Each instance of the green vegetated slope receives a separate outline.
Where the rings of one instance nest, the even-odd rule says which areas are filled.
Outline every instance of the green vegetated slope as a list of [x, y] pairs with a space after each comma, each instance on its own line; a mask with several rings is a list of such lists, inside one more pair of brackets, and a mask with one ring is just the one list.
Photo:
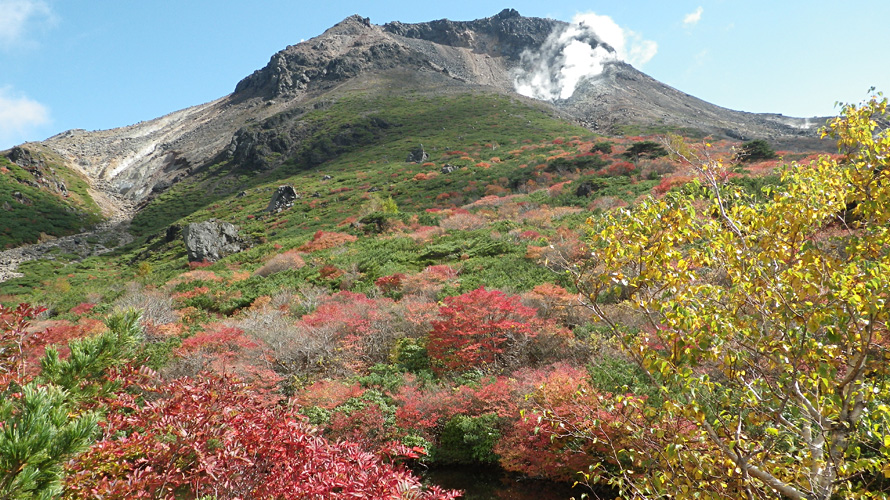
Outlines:
[[[433, 206], [422, 199], [451, 184], [462, 189], [471, 179], [478, 188], [461, 195], [465, 198], [479, 197], [485, 190], [479, 184], [501, 177], [519, 165], [524, 157], [504, 155], [515, 145], [534, 138], [586, 134], [585, 130], [552, 117], [540, 107], [499, 95], [480, 92], [446, 96], [416, 94], [384, 95], [347, 94], [338, 99], [317, 102], [307, 110], [289, 111], [247, 128], [247, 135], [258, 137], [265, 147], [256, 147], [247, 154], [210, 167], [164, 193], [137, 216], [133, 225], [144, 234], [164, 227], [174, 220], [242, 191], [249, 195], [239, 200], [241, 207], [264, 208], [269, 198], [262, 190], [289, 182], [309, 196], [319, 190], [326, 203], [331, 199], [329, 190], [354, 191], [335, 198], [348, 204], [361, 195], [356, 190], [376, 188], [398, 197], [411, 198], [411, 204]], [[458, 167], [468, 167], [501, 155], [504, 163], [483, 175], [477, 171], [456, 175], [449, 181], [412, 188], [402, 174], [428, 172], [431, 166], [407, 165], [404, 159], [421, 144], [439, 168], [444, 160]], [[445, 154], [450, 151], [460, 151], [465, 146], [474, 149], [475, 156]], [[333, 182], [321, 183], [321, 175], [334, 173], [338, 176]], [[275, 150], [290, 150], [285, 157]]]
[[6, 156], [0, 156], [0, 230], [0, 248], [10, 248], [23, 244], [37, 242], [41, 235], [60, 236], [77, 233], [102, 220], [100, 210], [87, 191], [88, 184], [80, 175], [65, 167], [60, 159], [35, 146], [29, 153], [34, 162], [26, 169], [12, 162]]
[[[536, 103], [493, 93], [477, 91], [439, 95], [416, 93], [348, 93], [310, 106], [307, 111], [291, 112], [252, 126], [266, 135], [291, 131], [289, 155], [272, 152], [251, 162], [234, 158], [202, 169], [157, 197], [135, 217], [132, 227], [140, 239], [111, 256], [90, 259], [64, 269], [60, 261], [25, 263], [26, 277], [0, 284], [0, 291], [7, 294], [25, 293], [35, 300], [50, 300], [63, 311], [81, 301], [86, 290], [112, 299], [121, 292], [121, 282], [149, 269], [143, 281], [160, 287], [187, 265], [182, 237], [168, 227], [214, 218], [236, 224], [253, 246], [219, 264], [254, 273], [273, 255], [306, 246], [321, 231], [349, 234], [357, 239], [312, 253], [311, 265], [270, 276], [255, 276], [233, 285], [239, 298], [204, 305], [213, 313], [230, 313], [288, 283], [310, 283], [330, 288], [369, 292], [378, 278], [396, 273], [418, 272], [433, 264], [451, 264], [462, 270], [461, 285], [445, 293], [457, 294], [482, 286], [523, 292], [549, 280], [568, 286], [565, 277], [540, 264], [547, 260], [544, 249], [557, 240], [577, 244], [577, 230], [591, 212], [629, 204], [661, 183], [667, 189], [675, 167], [644, 137], [604, 138], [566, 122]], [[292, 184], [300, 196], [292, 208], [276, 214], [264, 212], [276, 187]], [[407, 156], [421, 144], [429, 157], [425, 162], [407, 162]]]

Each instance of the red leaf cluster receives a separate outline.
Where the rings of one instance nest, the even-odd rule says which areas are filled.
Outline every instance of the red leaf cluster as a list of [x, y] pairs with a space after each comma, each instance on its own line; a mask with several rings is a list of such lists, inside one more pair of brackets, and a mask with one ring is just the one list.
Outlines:
[[443, 306], [439, 308], [440, 319], [433, 321], [427, 349], [437, 371], [464, 371], [476, 368], [492, 370], [501, 368], [509, 363], [509, 358], [516, 356], [519, 348], [538, 334], [529, 324], [536, 315], [534, 310], [521, 304], [517, 296], [509, 296], [497, 290], [489, 291], [482, 287], [459, 296], [445, 298]]
[[22, 383], [27, 368], [26, 361], [30, 349], [36, 344], [41, 343], [41, 335], [36, 333], [29, 333], [27, 329], [31, 319], [46, 310], [41, 307], [34, 307], [23, 303], [14, 308], [0, 305], [0, 388], [7, 387], [11, 381]]
[[[424, 487], [405, 469], [348, 442], [333, 443], [319, 436], [317, 431], [291, 411], [266, 404], [252, 395], [250, 388], [229, 378], [206, 375], [199, 380], [178, 379], [157, 387], [157, 393], [164, 396], [141, 405], [133, 398], [123, 396], [115, 402], [106, 422], [103, 439], [70, 463], [66, 498], [195, 498], [205, 495], [220, 499], [270, 498], [283, 499], [380, 499], [409, 497], [427, 500], [445, 500], [457, 498], [456, 492]], [[403, 447], [388, 449], [389, 460], [392, 453], [415, 455], [414, 451]]]

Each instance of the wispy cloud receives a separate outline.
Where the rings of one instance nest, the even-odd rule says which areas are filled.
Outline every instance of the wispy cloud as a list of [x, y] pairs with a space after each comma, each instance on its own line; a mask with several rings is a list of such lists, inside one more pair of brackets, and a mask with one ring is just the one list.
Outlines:
[[57, 21], [57, 16], [47, 2], [43, 0], [0, 0], [0, 49], [6, 50], [30, 42], [28, 35], [36, 29], [43, 29], [53, 26]]
[[696, 25], [701, 19], [703, 12], [703, 7], [699, 6], [694, 12], [688, 14], [684, 17], [683, 22], [684, 26], [688, 27], [692, 27]]
[[42, 104], [16, 92], [9, 86], [0, 87], [0, 149], [4, 149], [9, 146], [30, 139], [29, 134], [33, 133], [40, 126], [50, 123], [50, 117], [48, 108]]

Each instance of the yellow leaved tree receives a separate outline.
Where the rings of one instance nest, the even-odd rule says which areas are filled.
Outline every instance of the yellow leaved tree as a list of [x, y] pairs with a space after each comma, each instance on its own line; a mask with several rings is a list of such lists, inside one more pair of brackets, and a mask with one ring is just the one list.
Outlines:
[[[693, 148], [672, 139], [670, 150], [696, 168], [702, 189], [673, 194], [588, 220], [590, 256], [573, 271], [590, 307], [661, 391], [663, 398], [618, 398], [617, 404], [639, 406], [637, 419], [595, 424], [621, 426], [635, 438], [614, 449], [614, 465], [591, 468], [591, 479], [605, 480], [620, 488], [625, 496], [637, 498], [770, 498], [813, 499], [886, 497], [890, 491], [890, 349], [887, 326], [890, 309], [890, 132], [887, 127], [888, 100], [879, 93], [860, 105], [848, 105], [822, 132], [837, 139], [841, 155], [826, 155], [808, 164], [792, 164], [783, 168], [781, 185], [762, 197], [752, 197], [724, 182], [727, 166], [709, 156], [707, 147]], [[631, 329], [615, 315], [615, 310], [631, 308], [639, 324]], [[664, 432], [658, 421], [671, 421], [673, 432]]]

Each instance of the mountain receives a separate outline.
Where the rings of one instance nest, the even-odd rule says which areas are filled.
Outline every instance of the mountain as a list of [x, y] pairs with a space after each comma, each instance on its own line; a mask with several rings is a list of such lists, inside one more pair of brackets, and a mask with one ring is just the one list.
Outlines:
[[[113, 190], [136, 202], [143, 201], [204, 166], [231, 157], [240, 162], [258, 162], [264, 150], [286, 156], [297, 148], [305, 132], [298, 123], [301, 114], [349, 92], [413, 91], [425, 93], [445, 93], [480, 89], [515, 96], [514, 79], [523, 62], [523, 52], [538, 50], [555, 30], [564, 29], [567, 24], [556, 20], [523, 17], [514, 10], [505, 10], [493, 17], [465, 22], [443, 20], [414, 24], [394, 22], [378, 26], [359, 16], [351, 16], [315, 38], [286, 48], [273, 56], [267, 65], [238, 83], [233, 93], [214, 101], [124, 128], [92, 132], [73, 130], [52, 137], [41, 143], [64, 159], [68, 165], [96, 181], [108, 182]], [[761, 138], [780, 141], [814, 137], [814, 123], [778, 115], [737, 112], [714, 106], [660, 83], [623, 62], [609, 62], [600, 76], [583, 82], [571, 98], [547, 103], [551, 110], [596, 132], [613, 133], [629, 130], [689, 130], [742, 140]], [[287, 138], [274, 131], [287, 130]]]

